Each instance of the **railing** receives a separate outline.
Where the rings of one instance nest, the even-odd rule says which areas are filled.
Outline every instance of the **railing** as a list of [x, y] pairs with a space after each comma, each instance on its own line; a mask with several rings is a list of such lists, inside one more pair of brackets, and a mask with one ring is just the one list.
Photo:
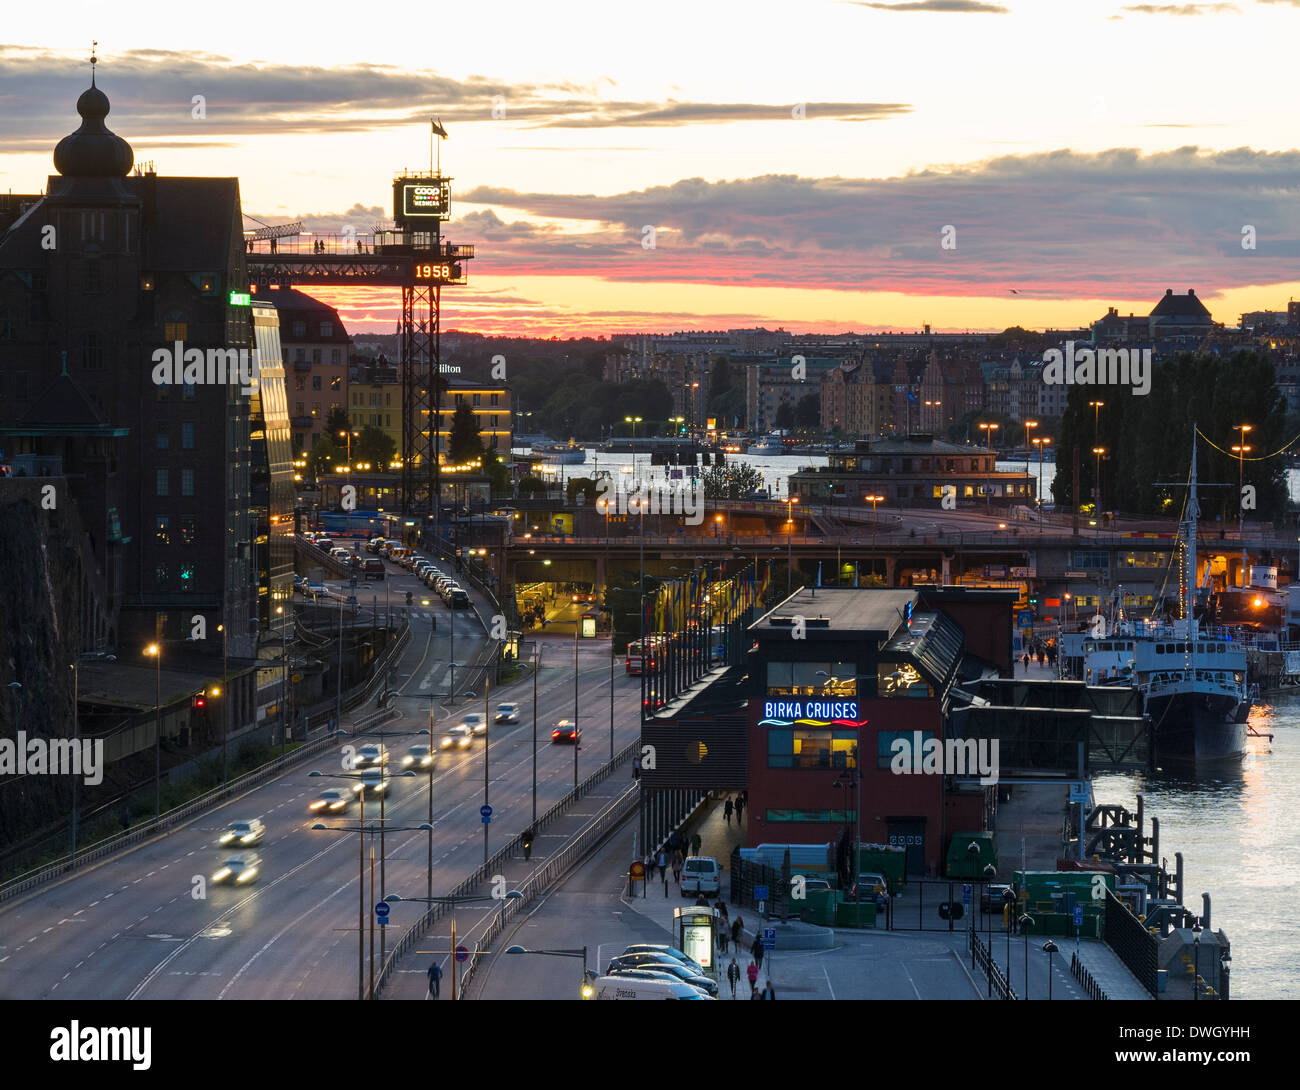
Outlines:
[[[50, 880], [106, 858], [123, 849], [168, 831], [218, 802], [273, 779], [303, 759], [337, 743], [334, 735], [326, 734], [264, 765], [215, 788], [146, 822], [80, 849], [72, 856], [22, 874], [0, 886], [0, 904]], [[381, 660], [377, 662], [371, 679], [359, 690], [354, 690], [344, 702], [345, 709], [365, 703], [384, 680], [384, 674], [409, 637], [409, 629], [405, 629]], [[392, 712], [382, 712], [354, 723], [354, 731], [361, 732], [365, 719], [391, 717]]]
[[1071, 960], [1071, 972], [1079, 982], [1087, 996], [1093, 1000], [1108, 1000], [1109, 998], [1087, 969], [1079, 959], [1077, 954], [1072, 953]]
[[1019, 999], [1008, 981], [992, 958], [989, 951], [974, 930], [968, 932], [968, 949], [972, 954], [973, 962], [986, 972], [988, 987], [987, 996], [992, 997], [996, 992], [998, 999], [1013, 1000]]
[[[595, 773], [576, 788], [571, 790], [539, 818], [533, 829], [537, 833], [564, 815], [565, 810], [581, 797], [610, 776], [620, 764], [629, 760], [640, 747], [639, 738], [625, 747]], [[375, 985], [375, 994], [378, 998], [399, 960], [422, 939], [430, 927], [451, 910], [451, 906], [440, 904], [431, 906], [403, 935], [385, 960]], [[445, 895], [452, 898], [468, 895], [491, 876], [504, 862], [522, 850], [521, 834], [510, 841]], [[551, 869], [563, 858], [574, 861], [574, 855], [564, 855], [596, 826], [591, 826], [563, 851], [532, 876], [521, 890], [525, 895], [524, 900], [512, 899], [512, 903], [522, 905], [532, 902], [541, 891], [540, 885], [532, 885], [541, 874], [550, 874], [549, 882], [559, 873]], [[606, 811], [606, 815], [630, 798], [638, 798], [639, 784], [634, 784]], [[461, 980], [466, 981], [472, 977], [477, 953]], [[508, 902], [505, 908], [506, 918], [514, 918]], [[618, 821], [627, 816], [623, 812]]]
[[1104, 904], [1103, 939], [1153, 997], [1158, 995], [1158, 940], [1111, 891], [1107, 890]]

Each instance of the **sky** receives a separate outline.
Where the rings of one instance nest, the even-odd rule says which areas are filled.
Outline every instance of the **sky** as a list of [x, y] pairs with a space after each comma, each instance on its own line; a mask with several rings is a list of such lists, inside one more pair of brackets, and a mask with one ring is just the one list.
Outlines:
[[[1243, 310], [1278, 309], [1300, 294], [1300, 147], [1294, 116], [1294, 43], [1300, 39], [1300, 0], [1237, 0], [1233, 3], [1133, 4], [1112, 0], [928, 0], [619, 4], [564, 0], [447, 6], [263, 3], [254, 7], [70, 0], [55, 26], [38, 5], [8, 10], [0, 39], [0, 188], [20, 193], [44, 190], [56, 141], [76, 127], [75, 99], [88, 84], [90, 43], [98, 39], [98, 83], [113, 103], [107, 123], [162, 175], [237, 175], [248, 226], [303, 220], [306, 230], [367, 232], [391, 217], [391, 175], [429, 167], [431, 116], [447, 127], [440, 164], [455, 180], [445, 240], [477, 246], [467, 286], [443, 290], [444, 329], [556, 337], [762, 326], [825, 333], [920, 329], [1079, 328], [1107, 311], [1146, 314], [1166, 289], [1195, 289], [1216, 319], [1234, 325]], [[322, 291], [354, 330], [392, 331], [401, 305], [394, 291]]]

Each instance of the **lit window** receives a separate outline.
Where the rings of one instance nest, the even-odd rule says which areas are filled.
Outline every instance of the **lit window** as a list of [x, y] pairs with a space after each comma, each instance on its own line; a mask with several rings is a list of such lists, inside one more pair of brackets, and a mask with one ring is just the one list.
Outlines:
[[155, 516], [155, 535], [156, 543], [160, 545], [170, 545], [169, 516]]

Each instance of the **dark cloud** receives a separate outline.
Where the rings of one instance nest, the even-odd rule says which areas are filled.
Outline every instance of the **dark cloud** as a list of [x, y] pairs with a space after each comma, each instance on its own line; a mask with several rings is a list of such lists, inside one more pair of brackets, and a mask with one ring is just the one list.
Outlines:
[[[515, 83], [478, 76], [455, 80], [430, 71], [410, 71], [372, 63], [330, 68], [266, 63], [241, 63], [213, 54], [144, 49], [113, 56], [100, 63], [98, 83], [113, 102], [109, 125], [131, 141], [160, 137], [180, 139], [319, 132], [344, 134], [427, 122], [434, 113], [446, 124], [492, 121], [494, 107], [503, 106], [506, 120], [537, 129], [676, 126], [788, 119], [795, 104], [618, 101], [595, 97], [588, 88], [565, 83]], [[75, 101], [89, 80], [85, 65], [65, 56], [24, 47], [0, 46], [0, 108], [0, 138], [8, 151], [43, 151], [76, 126]], [[817, 102], [804, 104], [807, 117], [848, 121], [884, 119], [911, 111], [902, 103]], [[195, 96], [202, 96], [202, 117], [195, 118]]]

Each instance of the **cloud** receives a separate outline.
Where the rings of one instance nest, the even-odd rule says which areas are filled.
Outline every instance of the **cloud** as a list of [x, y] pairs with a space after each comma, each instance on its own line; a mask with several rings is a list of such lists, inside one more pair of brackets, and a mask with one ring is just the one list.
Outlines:
[[1187, 4], [1143, 4], [1127, 6], [1121, 10], [1138, 14], [1181, 16], [1197, 16], [1228, 13], [1239, 14], [1241, 9], [1233, 3], [1189, 3]]
[[[347, 134], [415, 124], [425, 125], [434, 113], [447, 125], [492, 122], [494, 107], [503, 103], [507, 121], [538, 129], [678, 126], [789, 119], [793, 104], [611, 100], [598, 96], [591, 87], [559, 82], [519, 83], [479, 76], [456, 80], [430, 71], [412, 71], [376, 64], [318, 67], [261, 62], [241, 63], [216, 54], [144, 49], [119, 54], [99, 65], [97, 82], [113, 103], [109, 125], [132, 142], [158, 138], [210, 140], [214, 137], [301, 133]], [[10, 151], [44, 151], [77, 126], [74, 104], [87, 82], [83, 63], [45, 50], [0, 45], [0, 102], [23, 102], [24, 109], [6, 111], [0, 124], [0, 139]], [[820, 102], [805, 104], [808, 117], [844, 121], [878, 120], [909, 113], [910, 105], [890, 102]], [[204, 117], [194, 118], [195, 96], [202, 96]]]
[[863, 2], [859, 0], [856, 5], [879, 10], [902, 12], [973, 13], [991, 13], [1004, 14], [1009, 13], [1009, 9], [999, 4], [981, 2], [981, 0], [911, 0], [907, 2], [891, 3]]

